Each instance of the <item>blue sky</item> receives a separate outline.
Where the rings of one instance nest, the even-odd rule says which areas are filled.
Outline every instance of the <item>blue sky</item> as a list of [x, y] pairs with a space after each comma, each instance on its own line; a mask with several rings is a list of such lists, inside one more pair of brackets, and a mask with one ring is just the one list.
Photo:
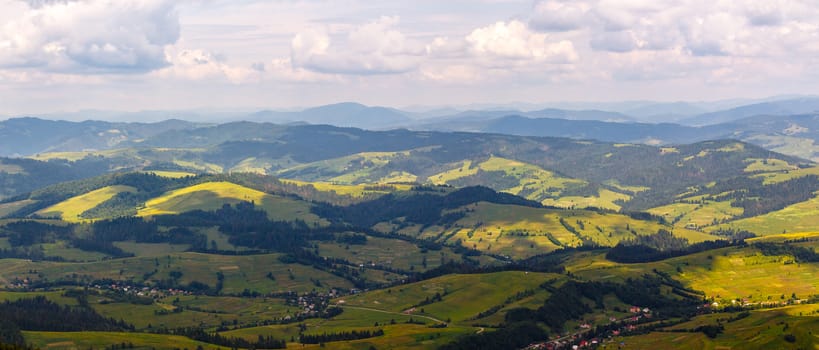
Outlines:
[[122, 0], [0, 0], [0, 114], [7, 115], [93, 109], [128, 110], [210, 108], [286, 108], [349, 101], [396, 107], [412, 105], [444, 106], [478, 103], [645, 100], [710, 100], [790, 94], [819, 94], [819, 5], [814, 1], [635, 0], [523, 1], [501, 0], [334, 1]]

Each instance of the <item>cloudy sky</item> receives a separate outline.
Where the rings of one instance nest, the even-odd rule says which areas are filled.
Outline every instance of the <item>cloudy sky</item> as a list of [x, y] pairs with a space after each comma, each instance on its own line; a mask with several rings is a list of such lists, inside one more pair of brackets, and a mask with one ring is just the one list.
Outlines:
[[379, 1], [349, 0], [0, 0], [0, 115], [96, 109], [123, 110], [256, 107], [283, 108], [349, 101], [396, 107], [419, 105], [458, 105], [474, 103], [645, 100], [709, 100], [789, 94], [819, 94], [819, 2], [811, 0], [584, 0], [580, 1], [448, 0]]

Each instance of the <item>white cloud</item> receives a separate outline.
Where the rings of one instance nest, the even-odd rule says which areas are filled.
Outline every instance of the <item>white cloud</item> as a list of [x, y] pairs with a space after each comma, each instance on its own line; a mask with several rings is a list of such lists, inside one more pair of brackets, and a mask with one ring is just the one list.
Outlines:
[[70, 1], [37, 1], [30, 5], [18, 1], [0, 0], [0, 5], [6, 14], [4, 23], [0, 28], [0, 67], [34, 67], [46, 71], [87, 73], [144, 72], [160, 68], [169, 64], [165, 59], [165, 47], [177, 41], [180, 31], [174, 0], [92, 0]]
[[427, 54], [424, 45], [414, 40], [409, 39], [402, 33], [394, 28], [398, 25], [398, 17], [384, 17], [354, 28], [346, 33], [346, 36], [334, 36], [325, 28], [312, 28], [298, 33], [291, 42], [291, 60], [294, 68], [302, 68], [317, 72], [332, 74], [353, 74], [357, 75], [405, 73], [418, 67], [421, 56]]
[[573, 44], [569, 41], [550, 42], [545, 34], [531, 31], [525, 23], [514, 20], [509, 22], [498, 22], [492, 25], [476, 29], [466, 37], [466, 41], [471, 45], [471, 49], [479, 56], [487, 56], [499, 58], [528, 60], [547, 61], [558, 63], [568, 63], [576, 60], [577, 56]]
[[560, 1], [550, 0], [548, 1], [542, 1], [536, 4], [534, 9], [534, 13], [530, 21], [530, 25], [535, 29], [549, 32], [554, 31], [558, 32], [578, 29], [584, 27], [590, 7], [586, 3], [571, 1]]
[[194, 80], [217, 79], [223, 78], [235, 84], [259, 81], [262, 77], [263, 72], [252, 66], [243, 67], [230, 65], [221, 57], [212, 53], [199, 49], [184, 49], [177, 52], [174, 50], [169, 50], [167, 60], [171, 65], [161, 70], [157, 71], [156, 75], [165, 78], [174, 78], [186, 80]]

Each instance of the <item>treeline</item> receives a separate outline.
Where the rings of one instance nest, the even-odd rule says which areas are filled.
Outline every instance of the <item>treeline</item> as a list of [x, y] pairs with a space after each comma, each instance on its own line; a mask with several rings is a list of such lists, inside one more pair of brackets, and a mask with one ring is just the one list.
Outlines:
[[687, 255], [709, 250], [722, 248], [730, 246], [746, 244], [741, 240], [730, 241], [726, 240], [706, 241], [688, 245], [688, 239], [673, 236], [669, 231], [663, 230], [659, 230], [656, 234], [652, 235], [638, 236], [632, 239], [624, 240], [620, 242], [606, 253], [606, 258], [612, 261], [623, 263], [638, 263], [658, 261], [668, 259], [674, 257]]
[[25, 193], [54, 184], [103, 174], [109, 171], [108, 161], [94, 158], [89, 158], [76, 161], [57, 160], [41, 161], [25, 158], [0, 158], [0, 163], [20, 167], [23, 171], [19, 173], [9, 172], [0, 172], [0, 197], [12, 197], [2, 202], [19, 200], [21, 194]]
[[782, 209], [789, 205], [805, 201], [814, 197], [814, 193], [819, 190], [819, 175], [810, 175], [776, 183], [764, 184], [763, 178], [739, 177], [717, 182], [713, 188], [709, 188], [708, 192], [714, 194], [706, 199], [721, 201], [730, 200], [733, 207], [744, 208], [741, 217], [753, 217]]
[[103, 317], [91, 308], [83, 307], [62, 306], [51, 301], [42, 296], [37, 296], [30, 299], [22, 299], [14, 301], [6, 301], [0, 304], [0, 333], [5, 341], [20, 339], [17, 334], [20, 330], [35, 331], [75, 332], [82, 331], [117, 331], [134, 330], [133, 326], [125, 322]]
[[286, 348], [286, 341], [269, 336], [265, 336], [259, 335], [255, 342], [247, 340], [243, 338], [235, 337], [226, 337], [214, 332], [207, 332], [201, 328], [186, 327], [167, 330], [169, 329], [159, 329], [154, 332], [160, 334], [170, 334], [184, 336], [194, 340], [221, 346], [234, 348], [257, 349], [281, 349]]
[[53, 243], [57, 240], [66, 240], [70, 239], [74, 229], [74, 225], [61, 225], [63, 226], [45, 224], [34, 221], [25, 220], [8, 223], [2, 227], [5, 235], [8, 237], [8, 242], [12, 247], [25, 246], [44, 243]]
[[819, 262], [819, 255], [813, 249], [784, 243], [784, 244], [761, 242], [759, 243], [754, 243], [753, 246], [761, 251], [763, 255], [772, 256], [777, 256], [788, 255], [793, 256], [796, 262], [803, 263]]
[[441, 346], [438, 350], [483, 350], [506, 349], [517, 349], [522, 348], [536, 341], [544, 341], [548, 339], [548, 333], [531, 321], [525, 321], [512, 324], [499, 330], [464, 336], [458, 338], [453, 342]]
[[383, 336], [385, 332], [381, 329], [373, 331], [367, 330], [360, 330], [346, 331], [335, 333], [310, 334], [301, 334], [298, 341], [303, 344], [318, 344], [336, 341], [346, 341], [363, 339], [381, 336]]
[[444, 195], [426, 193], [404, 194], [388, 194], [374, 200], [342, 207], [325, 204], [314, 206], [312, 212], [322, 217], [338, 223], [347, 223], [359, 227], [371, 227], [380, 222], [385, 222], [404, 217], [406, 222], [420, 224], [426, 226], [451, 224], [463, 217], [465, 213], [457, 212], [442, 214], [444, 210], [458, 208], [468, 204], [484, 201], [499, 204], [510, 204], [534, 207], [542, 207], [539, 203], [531, 201], [506, 193], [500, 193], [486, 187], [477, 186], [459, 189]]
[[641, 279], [628, 279], [625, 283], [569, 281], [558, 287], [553, 287], [548, 282], [540, 286], [552, 294], [538, 309], [520, 308], [509, 310], [505, 316], [505, 322], [510, 325], [518, 322], [535, 321], [542, 322], [555, 332], [562, 332], [567, 321], [578, 319], [593, 311], [592, 306], [588, 304], [586, 300], [591, 300], [595, 309], [602, 309], [607, 307], [604, 302], [604, 298], [608, 295], [614, 295], [623, 303], [651, 308], [667, 316], [676, 317], [688, 315], [696, 311], [696, 305], [701, 302], [699, 296], [692, 293], [683, 293], [675, 294], [683, 298], [673, 298], [663, 293], [661, 288], [665, 285], [677, 289], [677, 284], [661, 276], [644, 275]]

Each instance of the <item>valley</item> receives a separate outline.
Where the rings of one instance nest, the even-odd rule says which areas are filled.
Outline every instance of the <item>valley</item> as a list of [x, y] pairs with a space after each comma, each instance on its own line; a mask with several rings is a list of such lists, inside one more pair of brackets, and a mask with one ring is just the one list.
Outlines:
[[[40, 349], [109, 348], [249, 348], [422, 349], [523, 348], [542, 345], [563, 348], [595, 342], [596, 347], [644, 348], [671, 341], [681, 348], [734, 346], [750, 340], [763, 347], [799, 348], [815, 343], [811, 335], [817, 292], [816, 217], [819, 165], [733, 139], [660, 146], [543, 137], [417, 131], [368, 131], [349, 128], [240, 123], [177, 129], [147, 137], [131, 147], [97, 151], [40, 153], [27, 158], [3, 158], [0, 210], [0, 307], [16, 316], [0, 326], [1, 342], [27, 344]], [[76, 318], [76, 328], [55, 326], [30, 318], [49, 309], [57, 320]]]

